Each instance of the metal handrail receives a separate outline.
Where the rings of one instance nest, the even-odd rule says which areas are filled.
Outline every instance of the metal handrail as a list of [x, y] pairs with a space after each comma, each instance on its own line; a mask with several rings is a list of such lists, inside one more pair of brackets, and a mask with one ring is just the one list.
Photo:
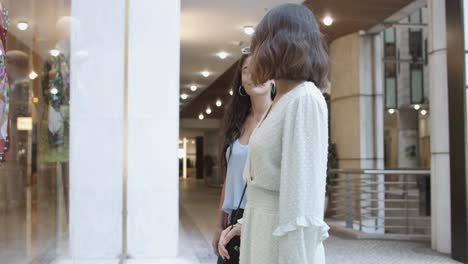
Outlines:
[[[374, 169], [332, 169], [328, 171], [330, 177], [328, 187], [330, 198], [328, 205], [327, 218], [339, 221], [344, 221], [346, 228], [355, 229], [365, 233], [377, 233], [393, 237], [395, 233], [401, 235], [408, 239], [415, 237], [429, 237], [430, 223], [430, 216], [428, 211], [430, 199], [428, 198], [430, 169], [390, 169], [386, 170]], [[424, 185], [428, 188], [423, 189]]]
[[430, 174], [431, 171], [428, 169], [391, 169], [387, 170], [371, 169], [329, 169], [329, 174], [345, 173], [350, 174], [357, 174], [378, 175], [403, 174], [410, 175], [425, 175]]

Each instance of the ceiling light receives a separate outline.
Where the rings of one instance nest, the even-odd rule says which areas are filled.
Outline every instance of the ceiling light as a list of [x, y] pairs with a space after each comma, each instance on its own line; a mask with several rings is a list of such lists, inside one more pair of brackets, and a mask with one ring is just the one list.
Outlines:
[[212, 111], [209, 105], [206, 110], [206, 112], [208, 115], [212, 113]]
[[188, 97], [188, 95], [184, 93], [180, 95], [180, 96], [182, 100], [186, 100]]
[[54, 87], [50, 89], [50, 93], [54, 95], [58, 94], [58, 89], [55, 87]]
[[31, 72], [29, 75], [29, 78], [32, 80], [36, 79], [38, 76], [38, 74], [36, 72], [32, 71]]
[[19, 22], [17, 23], [17, 27], [20, 31], [24, 31], [28, 29], [29, 28], [29, 24], [28, 23], [23, 21], [24, 22]]
[[419, 110], [421, 106], [418, 104], [417, 104], [412, 107], [416, 110]]
[[388, 109], [388, 113], [390, 114], [394, 114], [395, 113], [395, 109]]
[[244, 33], [248, 35], [254, 35], [252, 34], [256, 31], [255, 30], [253, 26], [244, 26]]
[[191, 85], [190, 87], [191, 91], [195, 92], [196, 91], [198, 87], [195, 85]]
[[191, 143], [194, 144], [195, 144], [195, 140], [192, 140]]
[[221, 59], [226, 59], [228, 55], [229, 54], [223, 51], [218, 53], [217, 52], [217, 56]]
[[59, 56], [60, 52], [60, 51], [56, 49], [52, 49], [51, 51], [50, 49], [50, 54], [55, 57]]
[[323, 24], [327, 26], [331, 26], [333, 23], [333, 18], [330, 16], [328, 15], [324, 17], [323, 20]]
[[202, 120], [204, 119], [204, 116], [201, 112], [198, 117], [201, 121]]
[[425, 115], [427, 114], [427, 110], [424, 110], [424, 109], [420, 111], [420, 114], [424, 116]]
[[202, 71], [201, 73], [204, 78], [205, 76], [205, 78], [210, 76], [210, 72], [205, 70], [206, 71]]
[[216, 102], [216, 106], [219, 107], [223, 106], [222, 105], [222, 102], [219, 98]]
[[179, 144], [182, 144], [184, 142], [181, 140], [179, 140]]
[[232, 97], [233, 95], [233, 91], [234, 90], [230, 89], [229, 93]]

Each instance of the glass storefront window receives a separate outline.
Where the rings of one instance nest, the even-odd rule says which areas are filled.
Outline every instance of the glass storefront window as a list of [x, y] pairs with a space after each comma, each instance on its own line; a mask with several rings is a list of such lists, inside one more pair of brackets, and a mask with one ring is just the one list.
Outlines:
[[411, 100], [411, 104], [422, 104], [424, 101], [424, 81], [423, 68], [422, 64], [411, 64], [410, 67], [410, 88]]
[[385, 99], [385, 107], [388, 109], [392, 109], [397, 108], [397, 59], [396, 36], [396, 32], [395, 28], [387, 28], [384, 32], [384, 57], [385, 55], [384, 71], [385, 83], [384, 81]]
[[[0, 229], [0, 241], [6, 242], [6, 248], [1, 249], [12, 252], [9, 263], [37, 263], [35, 252], [43, 251], [47, 247], [58, 248], [50, 253], [54, 255], [67, 254], [62, 245], [67, 244], [68, 234], [69, 152], [70, 96], [70, 0], [60, 1], [4, 0], [0, 7], [0, 126], [0, 212], [2, 222]], [[51, 244], [45, 245], [44, 241], [50, 241]]]

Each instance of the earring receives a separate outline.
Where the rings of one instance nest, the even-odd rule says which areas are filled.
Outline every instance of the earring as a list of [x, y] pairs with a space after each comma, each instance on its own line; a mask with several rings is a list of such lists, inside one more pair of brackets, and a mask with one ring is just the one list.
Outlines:
[[271, 83], [271, 92], [272, 94], [276, 94], [276, 87], [274, 83]]
[[246, 90], [241, 86], [243, 85], [239, 86], [239, 92], [240, 96], [244, 97], [248, 95], [246, 93], [245, 90], [243, 95], [242, 90], [242, 89]]

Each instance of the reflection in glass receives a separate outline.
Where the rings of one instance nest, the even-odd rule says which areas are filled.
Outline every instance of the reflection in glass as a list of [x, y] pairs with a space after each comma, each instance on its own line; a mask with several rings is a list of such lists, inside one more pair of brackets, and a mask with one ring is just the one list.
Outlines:
[[[8, 9], [8, 13], [2, 12], [0, 32], [1, 41], [0, 54], [0, 149], [5, 149], [7, 134], [9, 141], [9, 148], [0, 165], [0, 263], [33, 263], [52, 262], [57, 257], [67, 255], [68, 227], [69, 137], [70, 70], [69, 63], [70, 0], [3, 0], [2, 8]], [[50, 50], [57, 50], [59, 54], [51, 54]], [[18, 26], [19, 23], [26, 23], [28, 27]], [[7, 13], [9, 18], [5, 19]]]

